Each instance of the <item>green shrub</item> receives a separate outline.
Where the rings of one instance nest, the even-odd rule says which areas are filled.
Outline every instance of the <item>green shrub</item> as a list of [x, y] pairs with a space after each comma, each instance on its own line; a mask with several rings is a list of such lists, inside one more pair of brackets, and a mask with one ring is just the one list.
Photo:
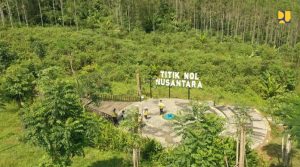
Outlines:
[[156, 159], [158, 155], [162, 153], [163, 149], [162, 145], [158, 142], [156, 140], [147, 138], [148, 139], [143, 139], [145, 140], [143, 145], [141, 149], [142, 155], [143, 160], [148, 160], [146, 161], [151, 160], [149, 161], [154, 160]]

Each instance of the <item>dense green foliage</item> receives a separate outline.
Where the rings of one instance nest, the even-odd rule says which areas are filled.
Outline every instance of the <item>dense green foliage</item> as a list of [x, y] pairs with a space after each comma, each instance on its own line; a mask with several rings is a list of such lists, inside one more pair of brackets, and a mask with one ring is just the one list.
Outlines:
[[[236, 142], [231, 138], [220, 135], [223, 130], [223, 120], [213, 114], [205, 113], [209, 108], [203, 105], [195, 104], [192, 110], [187, 112], [185, 115], [178, 118], [176, 124], [176, 128], [183, 138], [183, 140], [181, 144], [173, 150], [168, 153], [167, 156], [163, 156], [163, 164], [167, 166], [192, 166], [226, 166], [226, 162], [230, 166], [235, 166], [235, 158]], [[247, 166], [257, 167], [259, 162], [255, 153], [248, 148], [247, 155], [246, 153], [247, 161]]]
[[[179, 146], [169, 150], [163, 149], [157, 141], [141, 138], [138, 132], [139, 125], [137, 112], [133, 112], [121, 127], [116, 127], [108, 122], [86, 113], [85, 99], [100, 103], [100, 93], [136, 95], [136, 74], [139, 70], [142, 81], [142, 95], [150, 96], [149, 88], [151, 80], [155, 79], [160, 70], [186, 71], [198, 73], [203, 84], [203, 90], [192, 90], [192, 98], [255, 106], [274, 118], [275, 122], [287, 125], [285, 131], [292, 134], [295, 139], [299, 139], [299, 91], [300, 58], [299, 27], [299, 4], [295, 1], [259, 1], [255, 0], [244, 2], [233, 0], [228, 1], [138, 0], [91, 0], [87, 1], [69, 0], [13, 0], [1, 0], [0, 6], [0, 108], [6, 109], [5, 104], [16, 101], [22, 109], [24, 127], [27, 133], [26, 139], [44, 150], [56, 165], [70, 165], [75, 155], [84, 155], [84, 148], [88, 146], [107, 151], [112, 150], [129, 153], [134, 149], [141, 149], [142, 161], [147, 161], [165, 166], [224, 166], [226, 160], [230, 166], [234, 166], [235, 154], [235, 144], [233, 139], [218, 134], [223, 130], [222, 120], [212, 114], [203, 114], [205, 107], [194, 107], [191, 114], [179, 120], [179, 131], [183, 136], [183, 141]], [[276, 20], [276, 11], [292, 9], [292, 21], [288, 26], [278, 24]], [[255, 153], [247, 148], [247, 166], [260, 166], [259, 162]], [[159, 98], [167, 96], [167, 89], [152, 84], [152, 95]], [[172, 97], [186, 98], [186, 89], [172, 88]], [[125, 167], [129, 163], [120, 163]]]
[[[25, 132], [24, 131], [22, 123], [20, 119], [20, 115], [17, 111], [19, 107], [14, 103], [10, 103], [5, 106], [5, 110], [1, 110], [0, 115], [0, 157], [0, 167], [37, 167], [46, 162], [50, 162], [48, 157], [46, 153], [42, 148], [33, 146], [31, 144], [22, 142], [21, 138], [22, 139]], [[73, 162], [71, 166], [74, 167], [89, 167], [93, 166], [106, 167], [130, 167], [130, 157], [126, 153], [115, 151], [102, 151], [96, 148], [84, 148], [85, 157], [77, 156], [71, 159]], [[149, 165], [151, 167], [154, 165]]]
[[36, 77], [35, 76], [34, 71], [31, 71], [30, 66], [32, 64], [14, 64], [16, 65], [11, 65], [6, 71], [5, 75], [1, 78], [1, 86], [2, 90], [1, 91], [4, 96], [2, 96], [10, 100], [16, 100], [21, 106], [21, 102], [29, 98], [32, 98], [35, 94], [34, 90], [35, 86], [35, 81]]
[[[1, 30], [1, 38], [5, 45], [10, 47], [8, 53], [17, 53], [19, 60], [25, 63], [31, 59], [35, 62], [35, 66], [45, 69], [54, 65], [60, 68], [64, 77], [78, 78], [77, 80], [82, 89], [81, 97], [94, 97], [102, 91], [117, 94], [136, 94], [135, 81], [136, 68], [139, 67], [143, 82], [143, 93], [149, 96], [149, 78], [155, 76], [159, 70], [193, 71], [200, 74], [204, 90], [194, 90], [193, 97], [205, 96], [212, 99], [221, 98], [225, 99], [234, 96], [243, 97], [238, 98], [251, 105], [264, 105], [264, 100], [274, 96], [283, 95], [296, 89], [299, 70], [298, 50], [284, 46], [280, 48], [274, 48], [263, 45], [252, 45], [228, 38], [222, 42], [217, 38], [212, 37], [204, 33], [198, 33], [191, 31], [184, 33], [155, 33], [147, 34], [137, 31], [131, 33], [102, 30], [94, 31], [86, 30], [78, 32], [65, 28], [39, 28], [23, 29]], [[33, 38], [43, 44], [46, 55], [42, 57], [31, 48]], [[160, 97], [166, 94], [159, 88], [153, 88], [153, 94]], [[22, 35], [23, 45], [15, 41]], [[180, 97], [186, 97], [181, 91]], [[50, 39], [48, 34], [52, 34]]]
[[99, 94], [102, 93], [110, 93], [111, 91], [111, 86], [109, 82], [108, 83], [106, 78], [105, 80], [105, 76], [103, 73], [97, 65], [96, 66], [88, 65], [89, 66], [85, 66], [80, 72], [77, 77], [78, 86], [80, 90], [81, 97], [83, 97], [89, 99], [90, 99], [96, 102], [100, 100], [99, 98]]
[[295, 97], [290, 99], [285, 103], [286, 107], [281, 111], [285, 111], [287, 114], [288, 112], [287, 117], [285, 120], [286, 121], [288, 126], [288, 130], [293, 136], [294, 137], [298, 140], [298, 146], [300, 146], [300, 125], [299, 121], [300, 117], [300, 99], [299, 97]]
[[76, 155], [84, 155], [83, 148], [89, 145], [99, 133], [96, 129], [98, 128], [97, 123], [93, 123], [91, 118], [85, 117], [80, 102], [79, 98], [76, 94], [74, 86], [72, 84], [65, 82], [57, 81], [51, 86], [47, 88], [42, 96], [32, 104], [28, 110], [24, 112], [23, 118], [28, 140], [34, 144], [43, 148], [51, 158], [53, 164], [56, 164], [60, 166], [66, 166], [71, 164], [71, 158]]
[[15, 53], [10, 52], [8, 46], [7, 47], [5, 43], [0, 43], [0, 63], [1, 61], [0, 68], [0, 73], [8, 67], [9, 67], [10, 64], [17, 58]]
[[[185, 31], [193, 28], [208, 32], [217, 35], [222, 39], [227, 35], [231, 35], [246, 41], [265, 43], [278, 46], [284, 44], [295, 45], [299, 40], [299, 12], [300, 5], [297, 0], [287, 1], [253, 0], [245, 2], [237, 0], [215, 1], [203, 0], [199, 1], [193, 0], [188, 1], [180, 0], [96, 0], [91, 0], [87, 1], [79, 0], [34, 0], [16, 0], [14, 1], [4, 0], [0, 2], [0, 12], [1, 26], [12, 27], [23, 25], [40, 25], [44, 26], [48, 25], [75, 26], [78, 28], [100, 28], [114, 30], [122, 30], [131, 31], [137, 29], [141, 29], [146, 32], [157, 31]], [[281, 25], [277, 22], [277, 10], [292, 10], [292, 20], [289, 26]], [[38, 51], [43, 56], [43, 46], [37, 43]]]

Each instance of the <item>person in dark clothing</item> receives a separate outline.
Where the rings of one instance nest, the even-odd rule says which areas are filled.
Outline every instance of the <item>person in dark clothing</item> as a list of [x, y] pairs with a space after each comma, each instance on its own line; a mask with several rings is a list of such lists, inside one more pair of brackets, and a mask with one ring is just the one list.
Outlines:
[[118, 123], [117, 115], [116, 110], [116, 108], [114, 108], [113, 111], [112, 118], [115, 125], [119, 124]]
[[121, 115], [120, 114], [119, 120], [124, 120], [124, 118], [125, 110], [122, 110]]

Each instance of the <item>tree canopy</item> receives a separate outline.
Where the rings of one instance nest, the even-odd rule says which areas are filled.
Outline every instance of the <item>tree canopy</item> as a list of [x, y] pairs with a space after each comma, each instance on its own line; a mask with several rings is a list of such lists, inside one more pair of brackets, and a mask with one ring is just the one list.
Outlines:
[[[225, 36], [229, 35], [240, 38], [245, 41], [264, 43], [279, 46], [284, 44], [295, 45], [299, 40], [299, 28], [297, 22], [299, 22], [299, 4], [296, 0], [288, 1], [275, 1], [265, 0], [261, 1], [253, 0], [241, 3], [236, 0], [224, 1], [220, 0], [216, 1], [204, 0], [199, 1], [193, 0], [189, 1], [177, 0], [137, 0], [123, 0], [119, 1], [107, 0], [92, 0], [88, 1], [68, 0], [53, 0], [49, 1], [39, 0], [35, 1], [31, 0], [17, 0], [13, 1], [0, 1], [0, 8], [1, 26], [14, 27], [22, 25], [39, 25], [44, 26], [53, 25], [70, 26], [78, 28], [99, 28], [115, 30], [116, 29], [130, 31], [137, 29], [141, 29], [146, 32], [159, 31], [186, 31], [193, 28], [213, 34], [226, 41]], [[279, 25], [277, 19], [277, 12], [280, 10], [292, 10], [292, 20], [289, 26]], [[34, 49], [43, 55], [43, 46], [36, 42], [32, 44], [37, 47]]]
[[[42, 96], [37, 100], [29, 108], [24, 111], [23, 116], [24, 123], [27, 133], [27, 140], [38, 146], [42, 147], [47, 153], [51, 159], [53, 164], [63, 166], [67, 166], [71, 164], [71, 158], [77, 155], [84, 155], [84, 147], [89, 145], [93, 136], [97, 136], [100, 132], [92, 130], [98, 126], [88, 126], [93, 125], [85, 115], [81, 106], [80, 101], [73, 84], [65, 81], [57, 81], [47, 88]], [[96, 134], [92, 134], [89, 132], [97, 132]]]

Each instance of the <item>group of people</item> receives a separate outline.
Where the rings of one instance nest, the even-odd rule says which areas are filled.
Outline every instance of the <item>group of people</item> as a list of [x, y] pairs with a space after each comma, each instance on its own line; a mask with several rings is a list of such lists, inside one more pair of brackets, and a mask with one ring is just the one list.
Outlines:
[[[163, 115], [164, 114], [164, 110], [165, 106], [163, 102], [162, 101], [161, 99], [158, 104], [159, 110], [160, 115]], [[145, 107], [144, 110], [143, 114], [145, 119], [151, 118], [149, 116], [149, 111], [148, 107]]]
[[[124, 118], [124, 114], [125, 112], [123, 109], [122, 112], [119, 117], [118, 119], [118, 114], [116, 112], [116, 108], [114, 108], [113, 111], [112, 118], [115, 125], [117, 125], [119, 121], [119, 120]], [[164, 113], [165, 104], [164, 104], [161, 99], [158, 104], [159, 111], [160, 115], [163, 115]], [[145, 119], [149, 119], [150, 118], [149, 115], [149, 111], [148, 107], [145, 107], [143, 113], [143, 115]]]

